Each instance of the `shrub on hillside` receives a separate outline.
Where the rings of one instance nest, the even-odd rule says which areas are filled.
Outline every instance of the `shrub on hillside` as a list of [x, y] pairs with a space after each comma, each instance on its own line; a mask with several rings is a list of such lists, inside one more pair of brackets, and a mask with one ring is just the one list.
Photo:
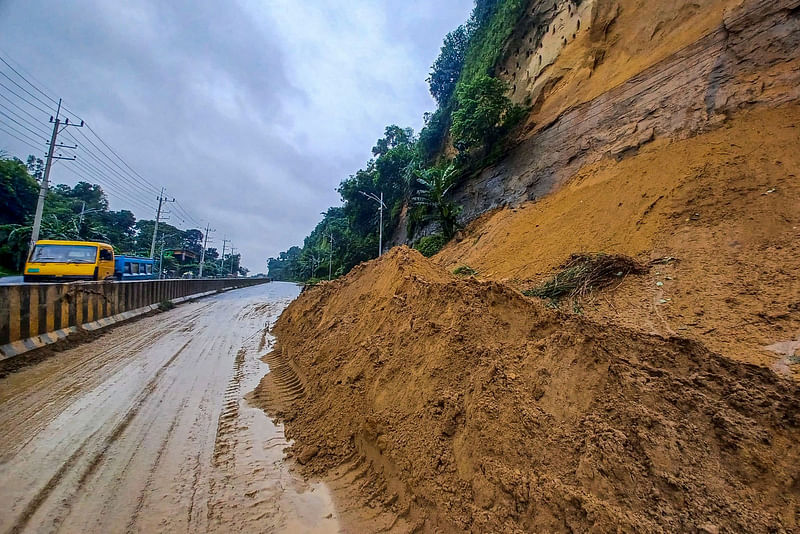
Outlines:
[[422, 238], [416, 243], [415, 248], [426, 257], [431, 257], [441, 250], [446, 243], [445, 237], [440, 234], [432, 234]]
[[481, 75], [472, 82], [459, 87], [457, 94], [457, 108], [453, 115], [451, 130], [456, 148], [460, 151], [467, 151], [474, 148], [487, 148], [518, 122], [523, 115], [525, 109], [511, 102], [507, 95], [508, 85], [502, 80], [485, 75]]

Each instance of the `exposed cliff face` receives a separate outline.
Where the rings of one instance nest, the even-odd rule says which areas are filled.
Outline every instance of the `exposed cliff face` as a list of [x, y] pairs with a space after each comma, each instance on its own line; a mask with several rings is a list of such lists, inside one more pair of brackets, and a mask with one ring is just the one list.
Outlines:
[[526, 21], [542, 25], [521, 29], [509, 47], [509, 56], [499, 74], [514, 83], [514, 99], [534, 102], [534, 111], [519, 143], [501, 162], [460, 186], [454, 193], [456, 202], [464, 206], [462, 221], [470, 221], [488, 209], [542, 197], [560, 186], [582, 167], [606, 157], [621, 159], [635, 153], [641, 146], [660, 138], [685, 138], [717, 126], [738, 109], [755, 106], [776, 107], [800, 98], [800, 0], [715, 1], [701, 7], [687, 1], [666, 3], [629, 0], [587, 0], [576, 6], [571, 2], [535, 3]]
[[583, 168], [564, 186], [537, 201], [485, 214], [467, 228], [434, 259], [452, 271], [461, 264], [476, 269], [481, 277], [508, 282], [523, 290], [541, 283], [574, 252], [599, 252], [625, 254], [643, 261], [672, 256], [680, 261], [653, 271], [648, 277], [630, 277], [618, 288], [583, 304], [583, 313], [649, 332], [694, 338], [726, 356], [775, 368], [778, 372], [800, 372], [800, 359], [785, 351], [764, 350], [770, 346], [798, 338], [800, 332], [800, 179], [800, 103], [775, 109], [755, 108], [738, 114], [722, 127], [681, 141], [657, 140], [620, 162], [608, 158]]

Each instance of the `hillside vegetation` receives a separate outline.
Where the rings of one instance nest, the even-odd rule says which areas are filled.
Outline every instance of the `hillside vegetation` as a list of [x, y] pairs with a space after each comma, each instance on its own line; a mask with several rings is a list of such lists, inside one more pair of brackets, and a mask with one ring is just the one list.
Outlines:
[[[386, 206], [383, 221], [384, 244], [402, 224], [405, 238], [430, 256], [453, 236], [460, 208], [449, 200], [449, 191], [473, 169], [481, 167], [488, 157], [497, 157], [497, 149], [512, 128], [524, 118], [525, 108], [510, 101], [508, 83], [494, 76], [494, 67], [501, 56], [504, 44], [513, 31], [528, 1], [524, 0], [477, 0], [468, 21], [445, 37], [440, 54], [432, 67], [428, 81], [432, 95], [438, 104], [438, 109], [426, 117], [426, 125], [418, 135], [411, 129], [390, 124], [372, 149], [373, 159], [362, 169], [342, 181], [338, 189], [342, 199], [342, 207], [331, 207], [301, 246], [293, 247], [268, 261], [270, 275], [273, 279], [299, 281], [340, 276], [361, 262], [377, 256], [379, 239], [377, 203], [363, 194], [382, 195]], [[454, 157], [445, 155], [451, 143], [457, 149]], [[433, 228], [429, 235], [418, 234], [423, 227]]]

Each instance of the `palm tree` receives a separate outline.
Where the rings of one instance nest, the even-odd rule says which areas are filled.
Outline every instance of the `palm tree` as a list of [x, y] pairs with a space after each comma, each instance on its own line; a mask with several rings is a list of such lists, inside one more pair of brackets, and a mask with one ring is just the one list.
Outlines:
[[446, 198], [448, 194], [454, 185], [457, 174], [455, 165], [451, 164], [447, 168], [435, 167], [421, 171], [417, 177], [417, 182], [420, 188], [412, 199], [412, 203], [426, 208], [425, 220], [436, 220], [441, 227], [442, 233], [446, 240], [451, 239], [458, 227], [457, 218], [462, 208]]

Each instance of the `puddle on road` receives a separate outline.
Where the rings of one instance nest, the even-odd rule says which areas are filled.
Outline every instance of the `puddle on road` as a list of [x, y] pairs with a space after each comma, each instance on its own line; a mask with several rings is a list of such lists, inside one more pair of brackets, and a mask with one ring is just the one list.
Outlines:
[[773, 364], [773, 370], [784, 375], [791, 375], [791, 365], [800, 363], [800, 334], [797, 339], [780, 342], [764, 347], [765, 349], [784, 356]]
[[229, 532], [300, 532], [320, 534], [338, 533], [342, 531], [331, 492], [323, 482], [307, 482], [293, 470], [291, 462], [285, 458], [284, 449], [289, 446], [284, 434], [283, 425], [274, 423], [263, 410], [249, 404], [246, 398], [269, 371], [269, 366], [258, 358], [269, 350], [272, 340], [267, 334], [268, 347], [259, 346], [258, 340], [248, 346], [240, 369], [235, 372], [239, 375], [238, 414], [232, 430], [217, 437], [224, 441], [217, 461], [217, 473], [211, 489], [209, 530]]
[[243, 409], [242, 420], [250, 423], [246, 430], [252, 436], [254, 445], [249, 452], [250, 462], [270, 466], [269, 470], [259, 473], [264, 478], [264, 484], [272, 487], [277, 496], [275, 506], [282, 514], [280, 528], [288, 532], [303, 532], [324, 534], [341, 532], [331, 492], [323, 482], [309, 483], [292, 471], [290, 462], [286, 459], [283, 451], [289, 444], [285, 439], [282, 425], [275, 425], [261, 409], [250, 406], [243, 400]]

